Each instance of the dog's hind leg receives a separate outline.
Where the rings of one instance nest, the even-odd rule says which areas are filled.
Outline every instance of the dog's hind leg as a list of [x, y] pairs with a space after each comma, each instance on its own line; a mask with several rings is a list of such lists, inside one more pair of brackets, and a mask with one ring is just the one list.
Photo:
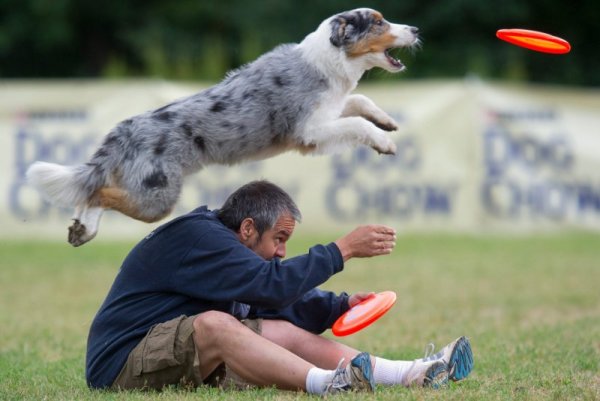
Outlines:
[[[99, 223], [101, 217], [105, 209], [113, 209], [135, 219], [149, 223], [160, 220], [171, 212], [172, 205], [166, 206], [160, 202], [150, 202], [139, 204], [132, 200], [132, 199], [125, 190], [114, 187], [105, 187], [98, 190], [91, 199], [90, 205], [78, 206], [72, 218], [74, 222], [69, 228], [69, 232], [68, 239], [69, 243], [76, 247], [82, 245], [95, 237], [98, 231]], [[163, 205], [158, 207], [156, 203]]]
[[83, 206], [77, 206], [73, 218], [73, 224], [69, 227], [68, 242], [73, 246], [77, 247], [93, 239], [98, 232], [99, 222], [105, 208], [85, 205]]
[[146, 201], [135, 201], [125, 190], [115, 187], [105, 187], [96, 192], [95, 197], [100, 206], [105, 209], [111, 209], [116, 210], [134, 219], [149, 223], [155, 222], [163, 218], [170, 213], [174, 204], [177, 199], [165, 201], [154, 197], [148, 196]]
[[344, 117], [357, 116], [362, 117], [373, 123], [379, 128], [386, 131], [394, 131], [398, 129], [398, 125], [387, 113], [382, 110], [369, 98], [363, 95], [357, 94], [353, 94], [348, 97], [341, 116]]

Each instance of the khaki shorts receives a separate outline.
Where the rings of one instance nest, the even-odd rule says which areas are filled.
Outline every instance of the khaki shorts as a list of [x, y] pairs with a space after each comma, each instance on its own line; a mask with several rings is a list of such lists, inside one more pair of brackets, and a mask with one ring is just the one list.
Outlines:
[[[224, 364], [219, 365], [204, 381], [200, 376], [200, 367], [196, 348], [193, 339], [193, 322], [196, 316], [181, 316], [169, 321], [154, 325], [137, 346], [131, 351], [125, 364], [111, 387], [113, 390], [136, 389], [153, 389], [160, 390], [169, 385], [177, 385], [193, 388], [203, 385], [239, 388], [252, 387], [232, 371]], [[260, 335], [262, 328], [262, 319], [242, 320], [242, 323]]]

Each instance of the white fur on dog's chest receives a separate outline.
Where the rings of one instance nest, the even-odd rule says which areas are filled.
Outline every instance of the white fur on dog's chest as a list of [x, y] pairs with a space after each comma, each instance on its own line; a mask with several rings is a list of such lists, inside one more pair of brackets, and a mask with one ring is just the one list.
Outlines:
[[344, 108], [345, 104], [350, 93], [346, 91], [342, 92], [334, 89], [330, 89], [322, 94], [320, 100], [309, 121], [319, 123], [332, 120], [340, 117]]

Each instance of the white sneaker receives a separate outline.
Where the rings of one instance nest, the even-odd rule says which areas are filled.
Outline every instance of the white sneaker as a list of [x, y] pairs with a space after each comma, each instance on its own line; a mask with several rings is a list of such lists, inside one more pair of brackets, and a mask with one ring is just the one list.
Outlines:
[[407, 387], [415, 386], [430, 387], [434, 389], [438, 389], [446, 385], [448, 381], [448, 373], [447, 364], [442, 361], [434, 361], [424, 362], [421, 360], [415, 360], [409, 370], [404, 375], [401, 384]]
[[434, 354], [434, 345], [430, 343], [422, 360], [424, 362], [440, 361], [447, 364], [448, 374], [449, 380], [458, 381], [467, 377], [473, 368], [474, 364], [472, 351], [469, 340], [466, 337], [462, 336], [446, 346], [440, 351]]
[[331, 381], [326, 387], [324, 395], [350, 391], [361, 391], [374, 392], [375, 386], [372, 369], [370, 356], [366, 351], [355, 356], [346, 367], [342, 367], [343, 359], [339, 362]]

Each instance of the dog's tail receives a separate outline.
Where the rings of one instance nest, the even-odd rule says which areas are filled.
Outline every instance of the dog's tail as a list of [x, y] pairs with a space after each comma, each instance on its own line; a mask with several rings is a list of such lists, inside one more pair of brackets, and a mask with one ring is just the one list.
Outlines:
[[37, 189], [45, 199], [58, 206], [67, 207], [74, 207], [85, 203], [92, 195], [96, 190], [102, 186], [104, 182], [104, 178], [93, 165], [85, 164], [74, 166], [65, 166], [52, 163], [42, 162], [39, 161], [32, 164], [28, 169], [26, 173], [27, 181]]

